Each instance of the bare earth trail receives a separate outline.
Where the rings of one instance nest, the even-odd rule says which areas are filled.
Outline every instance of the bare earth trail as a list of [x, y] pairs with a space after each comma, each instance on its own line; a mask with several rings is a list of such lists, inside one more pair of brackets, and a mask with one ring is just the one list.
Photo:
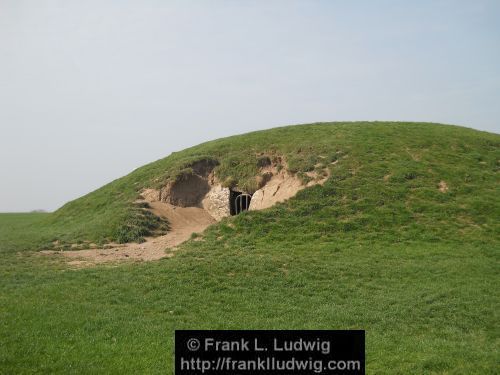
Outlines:
[[189, 239], [193, 233], [199, 233], [204, 231], [207, 227], [216, 222], [214, 218], [207, 213], [204, 209], [196, 207], [179, 207], [169, 204], [161, 202], [150, 202], [151, 210], [154, 214], [167, 219], [170, 225], [170, 231], [165, 235], [152, 238], [148, 238], [142, 243], [114, 244], [104, 249], [96, 249], [65, 251], [42, 251], [41, 253], [45, 255], [53, 255], [58, 254], [68, 259], [68, 264], [77, 267], [86, 267], [104, 263], [126, 261], [150, 261], [173, 256], [173, 252], [177, 246]]

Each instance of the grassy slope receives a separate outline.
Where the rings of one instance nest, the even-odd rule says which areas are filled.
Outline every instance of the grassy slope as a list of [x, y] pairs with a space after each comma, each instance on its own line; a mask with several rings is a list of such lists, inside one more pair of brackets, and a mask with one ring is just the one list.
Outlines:
[[[67, 206], [55, 215], [0, 215], [0, 251], [4, 254], [0, 269], [0, 372], [87, 372], [160, 372], [171, 367], [174, 328], [360, 328], [368, 330], [367, 353], [369, 373], [494, 373], [498, 359], [498, 343], [499, 237], [498, 168], [500, 136], [462, 128], [427, 124], [369, 124], [347, 124], [288, 127], [210, 142], [151, 164]], [[265, 211], [248, 213], [225, 220], [207, 231], [203, 241], [186, 243], [176, 257], [152, 263], [70, 271], [64, 265], [22, 250], [39, 246], [48, 235], [38, 235], [43, 227], [54, 237], [66, 228], [69, 238], [78, 232], [84, 239], [103, 218], [98, 216], [93, 224], [85, 223], [86, 208], [105, 215], [130, 209], [107, 204], [105, 196], [116, 202], [117, 193], [134, 199], [138, 187], [181, 169], [187, 160], [204, 155], [221, 158], [220, 176], [246, 181], [254, 172], [258, 153], [271, 150], [286, 155], [291, 168], [302, 172], [321, 160], [331, 160], [344, 155], [332, 169], [332, 178], [324, 185], [301, 191], [296, 198]], [[63, 216], [83, 212], [82, 218], [61, 225]], [[440, 180], [446, 181], [450, 189], [445, 195], [436, 188]], [[112, 224], [100, 232], [103, 237], [112, 233]], [[245, 167], [238, 170], [238, 164], [247, 159]]]
[[[363, 194], [357, 202], [334, 202], [350, 208], [367, 206], [354, 218], [349, 211], [347, 221], [377, 225], [387, 225], [383, 220], [405, 221], [409, 226], [411, 217], [426, 221], [437, 215], [447, 221], [448, 209], [460, 214], [463, 220], [468, 220], [472, 209], [476, 221], [491, 218], [493, 196], [492, 191], [498, 157], [498, 136], [457, 127], [412, 123], [338, 123], [285, 127], [221, 139], [190, 148], [140, 168], [130, 174], [64, 206], [39, 225], [39, 232], [45, 234], [38, 242], [45, 247], [57, 239], [66, 244], [85, 240], [97, 242], [138, 240], [160, 225], [151, 215], [147, 217], [132, 204], [143, 187], [157, 186], [175, 175], [191, 162], [206, 157], [217, 158], [221, 164], [216, 171], [221, 180], [234, 180], [245, 186], [252, 184], [252, 178], [256, 175], [258, 158], [261, 153], [272, 153], [285, 156], [292, 171], [300, 173], [311, 169], [319, 162], [328, 163], [340, 157], [342, 161], [333, 170], [334, 179], [344, 186], [350, 184], [353, 189]], [[451, 193], [446, 195], [439, 194], [435, 187], [442, 178], [451, 185]], [[469, 201], [466, 209], [460, 209], [458, 202], [463, 196]], [[400, 214], [391, 219], [386, 214], [395, 210]], [[381, 177], [391, 173], [391, 179], [385, 184]], [[358, 175], [345, 180], [353, 171]], [[419, 215], [419, 211], [437, 211]]]

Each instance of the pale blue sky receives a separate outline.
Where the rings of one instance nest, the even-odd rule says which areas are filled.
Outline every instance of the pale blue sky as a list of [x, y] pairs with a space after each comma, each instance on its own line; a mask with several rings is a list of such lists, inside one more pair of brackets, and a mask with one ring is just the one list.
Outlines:
[[146, 163], [200, 142], [238, 133], [290, 124], [324, 121], [357, 120], [401, 120], [451, 123], [500, 133], [500, 1], [192, 1], [138, 0], [134, 1], [0, 0], [0, 211], [25, 211], [39, 208], [52, 210]]

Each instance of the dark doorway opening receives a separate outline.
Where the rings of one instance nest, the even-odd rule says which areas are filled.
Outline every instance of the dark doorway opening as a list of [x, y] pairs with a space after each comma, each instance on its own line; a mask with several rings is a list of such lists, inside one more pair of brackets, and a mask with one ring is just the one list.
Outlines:
[[247, 211], [249, 208], [251, 200], [252, 195], [241, 192], [231, 190], [230, 193], [230, 214], [232, 215], [236, 215], [244, 211]]

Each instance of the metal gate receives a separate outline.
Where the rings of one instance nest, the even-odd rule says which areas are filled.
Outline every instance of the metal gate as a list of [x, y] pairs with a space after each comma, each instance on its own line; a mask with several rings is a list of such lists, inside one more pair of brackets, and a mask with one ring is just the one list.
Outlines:
[[236, 197], [235, 202], [235, 214], [238, 214], [249, 209], [249, 207], [251, 199], [251, 195], [247, 194], [241, 194]]

